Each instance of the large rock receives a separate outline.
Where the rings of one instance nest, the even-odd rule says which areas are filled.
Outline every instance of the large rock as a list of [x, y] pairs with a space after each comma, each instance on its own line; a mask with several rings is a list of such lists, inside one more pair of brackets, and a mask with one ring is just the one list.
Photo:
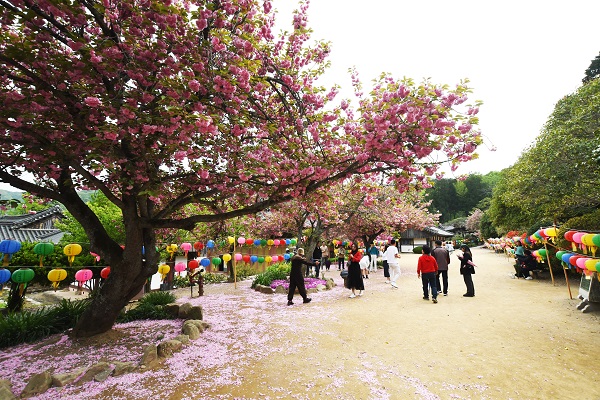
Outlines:
[[182, 329], [183, 334], [187, 335], [190, 339], [191, 340], [195, 340], [199, 338], [201, 333], [198, 327], [193, 323], [190, 322], [195, 320], [188, 320], [184, 322]]
[[190, 338], [189, 336], [184, 334], [181, 334], [174, 338], [176, 339], [173, 340], [177, 340], [184, 344], [184, 345], [189, 343], [190, 342]]
[[287, 292], [283, 285], [278, 285], [275, 290], [275, 293], [282, 294], [286, 294]]
[[51, 386], [52, 382], [52, 375], [47, 371], [43, 372], [32, 376], [24, 389], [21, 394], [21, 397], [27, 398], [37, 394], [43, 393], [48, 390]]
[[98, 381], [97, 378], [102, 379], [105, 375], [109, 377], [115, 367], [106, 362], [99, 362], [88, 369], [76, 382], [76, 384], [80, 385], [94, 380]]
[[140, 362], [140, 368], [144, 369], [147, 368], [151, 368], [155, 366], [160, 362], [157, 351], [157, 345], [149, 345], [144, 349], [144, 353]]
[[203, 310], [201, 306], [192, 306], [188, 312], [187, 314], [187, 318], [186, 319], [198, 320], [202, 320], [203, 318]]
[[63, 387], [74, 382], [77, 378], [85, 372], [85, 368], [81, 368], [74, 371], [67, 373], [56, 374], [52, 375], [52, 387]]
[[316, 286], [316, 290], [318, 291], [322, 291], [327, 290], [327, 287], [324, 285], [320, 284]]
[[170, 315], [171, 315], [178, 318], [179, 314], [180, 305], [175, 303], [171, 303], [164, 306], [164, 310]]
[[134, 372], [137, 368], [136, 364], [132, 362], [116, 362], [116, 361], [112, 363], [114, 366], [113, 374], [112, 375], [116, 377], [129, 373]]
[[189, 319], [188, 315], [192, 308], [192, 305], [189, 303], [184, 303], [179, 306], [179, 310], [178, 317], [182, 319]]
[[175, 340], [169, 340], [160, 343], [157, 348], [157, 352], [158, 356], [164, 358], [168, 358], [172, 356], [176, 352], [180, 351], [183, 346], [182, 342]]
[[12, 386], [10, 381], [5, 379], [0, 379], [0, 400], [13, 400], [17, 398], [12, 392]]

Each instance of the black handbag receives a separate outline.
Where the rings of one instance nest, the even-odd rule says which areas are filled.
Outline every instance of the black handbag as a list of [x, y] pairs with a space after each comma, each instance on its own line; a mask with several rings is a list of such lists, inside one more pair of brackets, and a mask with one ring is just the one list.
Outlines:
[[348, 276], [348, 270], [345, 269], [341, 271], [340, 276], [344, 279], [346, 279]]

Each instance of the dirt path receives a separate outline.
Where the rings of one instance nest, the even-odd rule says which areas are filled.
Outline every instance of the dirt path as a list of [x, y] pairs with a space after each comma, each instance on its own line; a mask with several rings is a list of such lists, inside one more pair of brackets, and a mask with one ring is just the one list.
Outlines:
[[[362, 298], [349, 299], [336, 270], [329, 273], [339, 284], [334, 290], [313, 294], [313, 303], [286, 307], [285, 295], [262, 295], [249, 289], [250, 281], [240, 282], [235, 290], [232, 284], [208, 286], [204, 297], [188, 300], [189, 290], [180, 292], [181, 300], [203, 305], [211, 329], [158, 370], [91, 384], [84, 388], [53, 389], [38, 398], [117, 399], [324, 399], [600, 399], [598, 363], [600, 358], [600, 314], [583, 314], [575, 309], [578, 300], [570, 300], [563, 276], [556, 276], [557, 286], [552, 286], [548, 278], [530, 281], [510, 279], [511, 263], [503, 256], [484, 249], [473, 249], [474, 259], [479, 266], [474, 277], [476, 298], [464, 298], [465, 287], [454, 256], [451, 263], [449, 296], [439, 298], [438, 304], [422, 300], [421, 284], [416, 275], [416, 254], [402, 254], [400, 290], [394, 290], [385, 284], [381, 270], [366, 280], [366, 293]], [[48, 347], [41, 357], [52, 363], [52, 349]], [[6, 378], [5, 366], [0, 361], [0, 378]], [[578, 282], [572, 282], [573, 296], [577, 295]], [[105, 346], [97, 352], [111, 352]]]

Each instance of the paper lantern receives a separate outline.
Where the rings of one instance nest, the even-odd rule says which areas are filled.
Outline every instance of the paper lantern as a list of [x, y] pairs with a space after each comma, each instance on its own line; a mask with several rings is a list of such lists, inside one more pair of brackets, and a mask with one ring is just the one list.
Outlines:
[[576, 231], [568, 231], [564, 234], [564, 238], [568, 241], [574, 242], [573, 238], [574, 234], [578, 232]]
[[210, 260], [207, 258], [202, 258], [200, 262], [201, 265], [206, 268], [207, 267], [210, 265]]
[[212, 240], [208, 240], [206, 246], [209, 249], [213, 249], [215, 246], [215, 242]]
[[108, 267], [103, 268], [100, 273], [101, 278], [106, 279], [107, 279], [110, 274], [111, 270], [110, 266], [106, 266]]
[[178, 248], [177, 244], [171, 244], [166, 246], [166, 250], [169, 254], [171, 259], [173, 258], [175, 253], [177, 252]]
[[251, 261], [251, 259], [250, 255], [243, 255], [243, 257], [242, 258], [245, 263], [247, 263]]
[[267, 263], [271, 263], [272, 259], [272, 257], [270, 256], [266, 256], [264, 259], [265, 262]]
[[248, 238], [245, 239], [245, 244], [249, 246], [252, 246], [254, 242], [254, 239]]
[[600, 261], [596, 263], [594, 267], [596, 272], [600, 272]]
[[234, 244], [235, 240], [234, 237], [229, 236], [227, 239], [229, 245], [230, 245]]
[[0, 270], [0, 285], [2, 285], [7, 282], [11, 279], [11, 273], [9, 270], [2, 268]]
[[45, 242], [46, 243], [38, 243], [34, 246], [33, 251], [35, 254], [40, 255], [40, 267], [43, 267], [43, 257], [53, 253], [55, 249], [53, 243], [49, 243]]
[[222, 256], [223, 257], [223, 261], [227, 263], [228, 262], [232, 259], [231, 255], [227, 253]]
[[286, 261], [290, 259], [290, 257], [291, 259], [290, 254], [286, 254], [288, 253], [284, 254], [283, 256]]
[[19, 268], [12, 273], [11, 280], [16, 283], [23, 284], [30, 282], [34, 278], [35, 274], [35, 273], [32, 269], [28, 268]]
[[585, 262], [591, 259], [588, 257], [581, 257], [577, 259], [575, 263], [577, 267], [581, 269], [585, 269]]
[[93, 277], [93, 273], [91, 270], [87, 269], [83, 269], [78, 271], [77, 271], [75, 275], [75, 280], [81, 283], [87, 282], [89, 280]]
[[250, 258], [250, 260], [252, 263], [256, 263], [258, 261], [258, 257], [256, 255], [252, 255]]
[[274, 245], [274, 241], [272, 239], [268, 239], [266, 242], [266, 243], [268, 246], [272, 246]]
[[297, 243], [297, 239], [294, 239], [294, 238], [290, 240], [290, 242], [292, 245], [296, 245]]
[[266, 259], [262, 256], [259, 256], [257, 261], [260, 263], [263, 263], [265, 260]]
[[273, 244], [274, 246], [278, 246], [280, 245], [280, 241], [279, 239], [275, 239], [274, 241], [273, 239]]
[[261, 240], [259, 239], [254, 239], [253, 243], [255, 247], [256, 246], [260, 246], [261, 242]]
[[190, 260], [188, 263], [188, 268], [190, 271], [194, 271], [195, 269], [199, 267], [199, 263], [198, 261], [194, 259], [195, 260]]
[[67, 274], [66, 270], [62, 269], [52, 269], [47, 275], [48, 280], [53, 283], [52, 284], [53, 289], [57, 289], [60, 282], [67, 278]]
[[77, 244], [69, 244], [64, 247], [63, 251], [64, 253], [68, 258], [69, 265], [72, 265], [73, 262], [75, 257], [81, 253], [82, 249], [81, 245]]
[[273, 256], [272, 257], [272, 261], [275, 263], [280, 261], [280, 256], [276, 255], [275, 255]]
[[241, 261], [243, 258], [242, 254], [238, 253], [237, 252], [234, 256], [236, 261]]
[[174, 267], [175, 271], [180, 275], [180, 273], [186, 270], [186, 264], [182, 262], [178, 262]]
[[590, 259], [586, 260], [584, 265], [585, 269], [587, 269], [591, 271], [595, 271], [595, 267], [599, 260], [594, 258], [588, 258]]
[[219, 257], [213, 257], [212, 259], [212, 263], [216, 266], [220, 265], [222, 261]]
[[557, 235], [557, 229], [554, 227], [550, 227], [552, 228], [548, 228], [544, 229], [544, 232], [546, 236], [551, 237], [556, 237]]
[[573, 256], [569, 258], [569, 264], [573, 266], [577, 266], [577, 260], [583, 257], [582, 255], [573, 255]]
[[188, 253], [188, 252], [192, 250], [192, 244], [188, 243], [182, 243], [180, 246], [180, 247], [184, 252], [185, 257], [187, 257]]
[[541, 257], [545, 258], [547, 254], [547, 253], [546, 249], [542, 248], [542, 249], [537, 250], [538, 255]]
[[285, 239], [285, 242], [288, 247], [291, 243], [291, 240], [289, 239]]
[[569, 260], [571, 260], [569, 259], [575, 255], [576, 254], [565, 252], [562, 256], [562, 261], [567, 264], [570, 264]]
[[562, 261], [562, 256], [566, 253], [568, 252], [564, 251], [558, 251], [555, 255], [556, 258]]
[[157, 272], [161, 275], [161, 279], [163, 282], [169, 272], [170, 270], [170, 266], [166, 264], [162, 264], [158, 267], [158, 271]]
[[573, 236], [573, 241], [578, 244], [582, 244], [582, 237], [587, 233], [581, 232], [576, 232]]
[[239, 237], [238, 240], [237, 239], [239, 245], [244, 245], [246, 241], [247, 240], [243, 237]]
[[589, 233], [585, 233], [581, 238], [582, 243], [587, 246], [594, 246], [593, 240], [594, 234]]
[[21, 246], [21, 242], [14, 240], [3, 240], [0, 244], [0, 253], [4, 254], [3, 259], [3, 266], [8, 266], [13, 254], [20, 250]]
[[265, 239], [261, 239], [260, 241], [260, 245], [265, 246], [267, 245], [267, 240]]
[[193, 246], [196, 251], [199, 251], [203, 249], [204, 245], [203, 243], [198, 241], [199, 242], [195, 242]]

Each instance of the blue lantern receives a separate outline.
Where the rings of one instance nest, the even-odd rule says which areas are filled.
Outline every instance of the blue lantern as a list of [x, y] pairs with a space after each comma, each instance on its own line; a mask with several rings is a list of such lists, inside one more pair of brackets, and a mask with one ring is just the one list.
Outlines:
[[252, 255], [250, 259], [250, 260], [252, 263], [256, 263], [258, 260], [258, 256], [254, 255]]

